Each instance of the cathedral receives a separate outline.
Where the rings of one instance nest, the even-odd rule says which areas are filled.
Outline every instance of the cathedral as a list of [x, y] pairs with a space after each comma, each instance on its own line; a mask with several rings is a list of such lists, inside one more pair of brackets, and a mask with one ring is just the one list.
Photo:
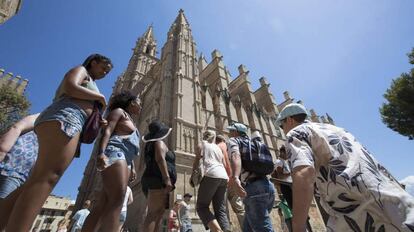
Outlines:
[[21, 7], [22, 1], [23, 0], [0, 0], [0, 25], [4, 23], [9, 19], [18, 13]]
[[[201, 141], [202, 132], [207, 129], [215, 130], [217, 134], [228, 135], [226, 127], [233, 122], [240, 122], [248, 126], [251, 132], [258, 130], [274, 156], [278, 157], [278, 149], [284, 142], [285, 137], [282, 130], [276, 125], [276, 118], [280, 109], [293, 101], [288, 92], [284, 92], [284, 101], [277, 105], [270, 89], [270, 84], [265, 77], [260, 78], [260, 86], [257, 90], [252, 89], [248, 69], [243, 65], [238, 66], [238, 75], [233, 78], [223, 61], [222, 56], [218, 50], [212, 51], [210, 63], [203, 55], [197, 54], [196, 44], [192, 35], [190, 25], [181, 9], [167, 34], [167, 39], [161, 50], [161, 56], [157, 57], [157, 44], [151, 25], [147, 30], [137, 41], [125, 72], [120, 75], [113, 88], [113, 95], [123, 90], [129, 90], [138, 96], [142, 102], [142, 108], [140, 116], [134, 119], [141, 134], [145, 134], [149, 123], [154, 119], [158, 119], [173, 129], [167, 141], [168, 147], [176, 153], [176, 163], [178, 178], [175, 191], [170, 198], [171, 202], [182, 197], [186, 193], [192, 193], [196, 199], [197, 189], [189, 186], [189, 179], [192, 169], [192, 165], [196, 145]], [[134, 195], [134, 202], [128, 209], [128, 214], [126, 225], [129, 231], [142, 231], [141, 227], [145, 216], [146, 202], [140, 183], [140, 176], [145, 168], [142, 154], [136, 164], [138, 179], [131, 184]], [[80, 186], [75, 208], [79, 208], [86, 199], [94, 199], [94, 191], [99, 188], [99, 175], [96, 171], [95, 162], [92, 155], [84, 173], [84, 177]], [[311, 224], [315, 231], [320, 231], [324, 226], [318, 207], [314, 203], [310, 211]], [[311, 109], [311, 120], [327, 123], [334, 123], [330, 117], [319, 116]], [[192, 210], [194, 231], [204, 231], [194, 209]], [[273, 210], [272, 216], [275, 229], [281, 230], [281, 222], [277, 210]], [[231, 214], [231, 219], [233, 226], [233, 231], [239, 231], [235, 215]]]

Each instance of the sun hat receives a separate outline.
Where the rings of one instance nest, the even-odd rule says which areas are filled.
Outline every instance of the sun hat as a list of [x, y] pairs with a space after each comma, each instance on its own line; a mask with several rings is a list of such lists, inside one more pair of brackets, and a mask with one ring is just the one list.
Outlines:
[[157, 121], [154, 121], [150, 123], [148, 127], [149, 128], [149, 132], [144, 136], [142, 138], [143, 142], [148, 143], [146, 142], [157, 141], [162, 140], [168, 136], [172, 129], [168, 127], [161, 122]]
[[234, 123], [230, 125], [226, 128], [231, 131], [233, 130], [234, 131], [238, 131], [236, 132], [247, 134], [247, 128], [244, 124], [240, 123]]
[[276, 121], [280, 124], [282, 120], [283, 120], [288, 117], [296, 115], [303, 114], [309, 115], [306, 109], [303, 105], [296, 103], [293, 103], [286, 105], [279, 114]]

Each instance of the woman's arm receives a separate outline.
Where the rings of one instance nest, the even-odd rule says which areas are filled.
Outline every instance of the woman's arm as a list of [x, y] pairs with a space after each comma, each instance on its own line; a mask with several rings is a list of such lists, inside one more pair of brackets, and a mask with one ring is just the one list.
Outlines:
[[39, 113], [31, 115], [25, 117], [19, 121], [14, 124], [7, 132], [0, 137], [0, 163], [4, 159], [6, 155], [10, 150], [16, 142], [19, 136], [23, 134], [33, 130], [35, 121], [39, 115]]
[[87, 71], [83, 66], [79, 66], [70, 70], [65, 76], [62, 84], [63, 92], [68, 96], [79, 99], [88, 100], [95, 100], [100, 102], [106, 108], [106, 104], [105, 97], [101, 94], [81, 86], [82, 83], [88, 75]]
[[136, 176], [137, 176], [135, 168], [135, 160], [132, 160], [131, 167], [130, 178], [128, 179], [132, 182], [136, 180]]
[[202, 145], [201, 143], [197, 145], [195, 151], [195, 158], [193, 164], [193, 171], [197, 169], [199, 165], [200, 161], [201, 157], [202, 159], [201, 153], [202, 149]]
[[133, 193], [131, 189], [129, 193], [128, 200], [127, 205], [128, 205], [132, 204], [134, 199], [133, 198]]
[[163, 141], [156, 141], [154, 145], [155, 149], [155, 160], [159, 168], [162, 175], [163, 181], [166, 186], [166, 192], [170, 192], [171, 191], [173, 187], [168, 173], [167, 162], [166, 164], [165, 156], [167, 152], [166, 146], [164, 145]]
[[101, 169], [105, 168], [105, 161], [104, 163], [105, 157], [104, 152], [107, 146], [110, 137], [115, 129], [118, 122], [123, 116], [123, 111], [120, 109], [116, 109], [111, 111], [107, 117], [108, 124], [105, 128], [103, 134], [100, 139], [99, 143], [98, 156], [97, 164], [99, 169]]
[[230, 162], [227, 151], [227, 148], [225, 144], [223, 143], [219, 145], [222, 145], [220, 146], [219, 146], [223, 154], [223, 164], [226, 170], [228, 177], [231, 177], [232, 176], [232, 172]]

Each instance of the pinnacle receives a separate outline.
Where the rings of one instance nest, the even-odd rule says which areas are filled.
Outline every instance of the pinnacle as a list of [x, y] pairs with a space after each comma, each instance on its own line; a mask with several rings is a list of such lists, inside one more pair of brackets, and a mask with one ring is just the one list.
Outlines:
[[175, 20], [175, 24], [178, 25], [184, 25], [189, 26], [188, 22], [184, 14], [184, 10], [182, 8], [181, 10], [180, 8], [179, 13]]
[[146, 32], [144, 34], [142, 38], [144, 38], [146, 40], [154, 40], [153, 33], [153, 28], [152, 23], [148, 28]]

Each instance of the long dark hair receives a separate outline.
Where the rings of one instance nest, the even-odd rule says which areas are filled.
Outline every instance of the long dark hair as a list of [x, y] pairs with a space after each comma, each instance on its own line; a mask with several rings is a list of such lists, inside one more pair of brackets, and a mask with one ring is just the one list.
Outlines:
[[110, 101], [108, 108], [111, 111], [117, 108], [120, 108], [128, 112], [127, 109], [131, 102], [137, 100], [138, 98], [130, 92], [128, 91], [122, 91], [122, 92], [113, 96]]
[[95, 61], [94, 60], [99, 63], [100, 62], [104, 62], [110, 64], [112, 68], [113, 66], [112, 61], [107, 57], [100, 54], [93, 54], [89, 56], [85, 59], [85, 60], [82, 65], [83, 66], [87, 69], [85, 70], [89, 70], [91, 65], [92, 61]]

